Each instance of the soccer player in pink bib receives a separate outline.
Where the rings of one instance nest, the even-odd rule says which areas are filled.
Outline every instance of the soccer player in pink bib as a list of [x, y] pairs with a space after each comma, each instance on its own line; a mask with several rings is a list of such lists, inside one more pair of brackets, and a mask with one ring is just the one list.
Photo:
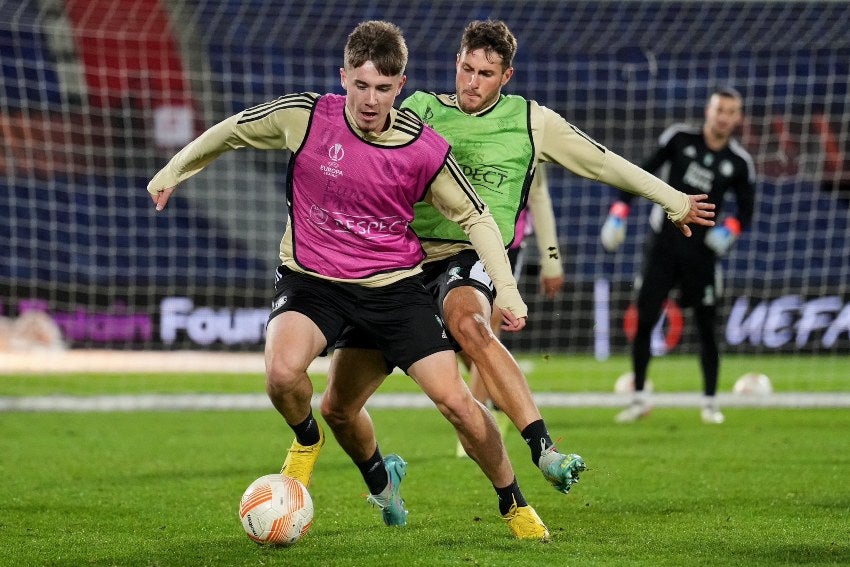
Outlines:
[[[309, 364], [333, 345], [343, 328], [354, 327], [378, 346], [380, 355], [412, 377], [452, 424], [462, 442], [496, 490], [501, 514], [516, 538], [548, 540], [548, 530], [522, 494], [495, 423], [488, 411], [474, 399], [462, 378], [442, 320], [421, 279], [423, 250], [411, 226], [414, 204], [423, 200], [464, 229], [499, 292], [496, 302], [508, 331], [524, 328], [527, 308], [518, 292], [496, 223], [452, 156], [449, 144], [412, 114], [392, 107], [406, 80], [407, 46], [397, 25], [372, 20], [358, 25], [347, 39], [340, 76], [345, 95], [307, 93], [291, 94], [243, 111], [210, 128], [176, 154], [150, 181], [147, 189], [159, 211], [165, 207], [176, 186], [231, 150], [245, 147], [292, 152], [285, 188], [289, 220], [280, 245], [280, 264], [275, 273], [273, 305], [267, 328], [265, 352], [268, 396], [295, 434], [281, 472], [308, 485], [325, 437], [311, 410], [313, 387], [307, 372]], [[406, 472], [406, 462], [395, 454], [383, 458], [375, 442], [374, 451], [366, 461], [355, 460], [370, 490], [369, 501], [381, 508], [385, 524], [405, 525], [407, 514], [398, 487]], [[345, 396], [345, 387], [325, 394]]]

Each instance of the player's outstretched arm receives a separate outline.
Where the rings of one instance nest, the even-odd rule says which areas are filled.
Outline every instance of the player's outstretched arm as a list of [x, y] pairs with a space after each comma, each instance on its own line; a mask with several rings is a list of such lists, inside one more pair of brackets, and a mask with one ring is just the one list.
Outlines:
[[715, 205], [712, 203], [705, 202], [708, 198], [708, 194], [701, 194], [697, 195], [688, 195], [688, 199], [690, 203], [690, 208], [685, 216], [674, 223], [685, 236], [690, 237], [692, 233], [688, 225], [693, 224], [710, 227], [715, 225], [713, 220]]
[[[528, 309], [518, 290], [499, 229], [489, 210], [463, 175], [455, 162], [454, 167], [444, 166], [432, 183], [424, 199], [450, 220], [459, 224], [466, 234], [482, 262], [496, 289], [495, 303], [497, 308], [509, 311], [517, 322], [504, 318], [502, 329], [511, 331], [523, 328], [528, 314]], [[447, 160], [454, 161], [454, 157], [449, 155]]]
[[[247, 126], [239, 126], [238, 121], [243, 113], [239, 113], [220, 122], [207, 130], [174, 155], [164, 167], [157, 172], [148, 184], [147, 190], [156, 206], [157, 211], [163, 210], [177, 185], [199, 172], [224, 153], [236, 149], [249, 145], [260, 149], [270, 149], [268, 140], [272, 140], [277, 133], [272, 118], [249, 122]], [[280, 149], [278, 144], [274, 149]]]

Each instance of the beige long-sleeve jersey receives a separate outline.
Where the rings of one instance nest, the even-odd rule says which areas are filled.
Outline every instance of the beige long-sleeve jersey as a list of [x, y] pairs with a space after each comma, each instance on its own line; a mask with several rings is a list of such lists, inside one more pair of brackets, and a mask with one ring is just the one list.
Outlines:
[[[312, 109], [319, 97], [316, 93], [301, 93], [281, 97], [268, 103], [241, 112], [214, 125], [177, 153], [149, 182], [147, 190], [154, 195], [163, 190], [174, 187], [199, 172], [225, 152], [246, 147], [267, 150], [286, 150], [294, 152], [300, 148], [307, 134]], [[448, 218], [462, 227], [481, 258], [496, 287], [498, 296], [497, 306], [509, 309], [517, 318], [527, 316], [527, 308], [518, 291], [498, 228], [488, 209], [462, 174], [453, 157], [449, 154], [444, 165], [431, 184], [424, 198]], [[353, 131], [370, 144], [391, 147], [410, 143], [418, 131], [413, 118], [392, 108], [389, 127], [381, 133], [368, 133], [360, 131], [346, 111], [346, 118]], [[343, 281], [369, 287], [380, 287], [421, 272], [421, 265], [410, 269], [379, 273], [360, 279]], [[292, 223], [288, 223], [280, 245], [281, 263], [294, 271], [307, 272], [294, 260]]]
[[560, 277], [564, 275], [563, 264], [561, 258], [556, 226], [556, 221], [548, 184], [548, 178], [545, 166], [538, 166], [529, 190], [527, 205], [531, 215], [540, 265], [540, 276], [546, 278]]
[[[690, 209], [690, 202], [687, 195], [603, 146], [553, 110], [529, 99], [529, 120], [534, 151], [533, 167], [540, 163], [555, 163], [577, 175], [591, 180], [598, 181], [633, 194], [645, 197], [660, 205], [672, 221], [676, 222], [686, 217]], [[532, 184], [529, 194], [529, 206], [538, 208], [542, 213], [534, 211], [536, 239], [541, 250], [559, 246], [552, 213], [545, 214], [545, 206], [551, 211], [551, 201], [549, 195], [543, 195], [538, 187]], [[470, 245], [454, 242], [426, 242], [425, 247], [429, 261], [441, 259], [452, 255]], [[541, 253], [541, 268], [546, 275], [559, 275], [562, 271], [559, 259], [552, 259]], [[448, 106], [457, 105], [454, 95], [442, 94], [437, 97]], [[485, 121], [490, 107], [477, 113]]]

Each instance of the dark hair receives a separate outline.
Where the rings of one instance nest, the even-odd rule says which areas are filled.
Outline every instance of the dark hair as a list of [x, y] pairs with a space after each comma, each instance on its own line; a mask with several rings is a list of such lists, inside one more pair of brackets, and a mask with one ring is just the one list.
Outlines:
[[730, 86], [716, 87], [712, 92], [712, 96], [715, 95], [728, 98], [733, 98], [737, 100], [742, 102], [743, 98], [741, 94], [738, 90]]
[[493, 52], [501, 57], [503, 71], [511, 67], [517, 48], [517, 42], [515, 37], [504, 22], [497, 20], [474, 20], [467, 25], [462, 36], [460, 50], [469, 52], [478, 49], [483, 49], [488, 57]]
[[403, 74], [407, 65], [408, 51], [401, 29], [393, 23], [382, 21], [368, 21], [360, 23], [349, 35], [344, 51], [344, 68], [351, 69], [359, 67], [368, 61], [372, 62], [381, 74], [387, 76], [395, 76]]

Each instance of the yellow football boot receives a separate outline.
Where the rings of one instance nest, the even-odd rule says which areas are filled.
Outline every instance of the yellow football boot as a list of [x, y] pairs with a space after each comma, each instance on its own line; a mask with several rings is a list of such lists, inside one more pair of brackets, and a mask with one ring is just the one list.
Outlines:
[[517, 507], [515, 502], [507, 513], [501, 517], [508, 525], [513, 534], [517, 539], [524, 540], [535, 540], [546, 542], [550, 540], [550, 534], [547, 528], [535, 511], [531, 506]]
[[303, 446], [295, 439], [288, 450], [287, 455], [280, 474], [294, 478], [302, 483], [305, 487], [309, 488], [313, 470], [318, 459], [321, 449], [325, 442], [325, 437], [322, 427], [318, 425], [320, 437], [319, 442], [313, 445], [307, 446]]

